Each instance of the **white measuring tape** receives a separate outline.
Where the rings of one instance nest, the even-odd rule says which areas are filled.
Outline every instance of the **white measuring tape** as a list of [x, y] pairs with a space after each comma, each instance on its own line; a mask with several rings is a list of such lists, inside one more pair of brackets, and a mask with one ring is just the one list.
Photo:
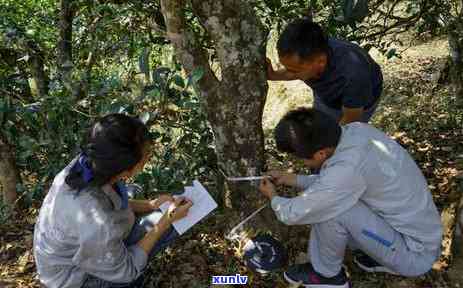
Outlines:
[[[230, 231], [225, 237], [226, 239], [231, 240], [236, 240], [240, 238], [240, 237], [236, 232], [247, 222], [254, 217], [262, 210], [269, 205], [268, 204], [267, 202], [266, 204], [262, 206], [255, 211], [242, 221], [230, 230]], [[242, 181], [250, 181], [266, 179], [270, 179], [272, 177], [267, 175], [262, 175], [264, 176], [258, 176], [236, 177], [227, 177], [226, 179], [229, 181], [235, 181], [233, 182]]]
[[247, 181], [260, 180], [268, 178], [268, 179], [272, 177], [270, 176], [250, 176], [246, 177], [227, 177], [227, 180], [230, 181]]
[[259, 208], [246, 218], [237, 225], [231, 229], [229, 233], [225, 236], [226, 239], [231, 240], [237, 240], [241, 237], [236, 233], [238, 229], [239, 229], [247, 222], [260, 212], [262, 210], [269, 205], [268, 204], [268, 203], [265, 204]]

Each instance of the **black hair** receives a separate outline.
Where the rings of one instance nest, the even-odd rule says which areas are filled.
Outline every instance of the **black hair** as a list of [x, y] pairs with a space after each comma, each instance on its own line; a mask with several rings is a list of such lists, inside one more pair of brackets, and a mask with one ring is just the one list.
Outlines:
[[306, 59], [321, 53], [327, 53], [329, 49], [328, 46], [328, 39], [320, 26], [308, 19], [303, 18], [294, 21], [286, 26], [277, 43], [277, 49], [280, 56], [286, 56], [294, 54], [298, 56], [301, 59]]
[[88, 184], [83, 178], [83, 172], [78, 169], [72, 169], [64, 181], [74, 189], [82, 189], [91, 185], [98, 186], [102, 186], [110, 181], [111, 178], [133, 167], [142, 160], [144, 147], [149, 139], [149, 135], [147, 127], [138, 118], [132, 117], [122, 114], [109, 114], [100, 119], [92, 125], [87, 134], [86, 139], [81, 147], [82, 151], [88, 158], [88, 166], [92, 169], [93, 179]]
[[288, 112], [278, 123], [274, 131], [277, 148], [280, 151], [294, 154], [297, 158], [310, 159], [318, 150], [329, 147], [336, 147], [340, 138], [342, 130], [336, 120], [323, 112], [310, 108], [301, 108]]

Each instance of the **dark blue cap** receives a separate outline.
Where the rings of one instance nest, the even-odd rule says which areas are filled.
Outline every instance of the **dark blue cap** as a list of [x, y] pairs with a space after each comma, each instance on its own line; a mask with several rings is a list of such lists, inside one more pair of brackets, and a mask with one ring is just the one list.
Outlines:
[[288, 260], [288, 256], [286, 251], [281, 243], [270, 235], [262, 234], [264, 235], [259, 235], [249, 240], [248, 241], [243, 248], [244, 252], [244, 257], [245, 265], [249, 268], [254, 271], [262, 274], [266, 274], [274, 270], [279, 269], [285, 266]]

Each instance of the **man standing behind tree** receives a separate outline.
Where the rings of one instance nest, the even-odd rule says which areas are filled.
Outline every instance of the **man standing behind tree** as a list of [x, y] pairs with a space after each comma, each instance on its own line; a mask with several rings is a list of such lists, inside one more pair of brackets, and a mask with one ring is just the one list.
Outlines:
[[299, 19], [289, 24], [280, 36], [277, 46], [280, 61], [286, 69], [277, 71], [273, 70], [271, 62], [268, 58], [267, 75], [269, 80], [301, 80], [311, 87], [314, 93], [314, 108], [335, 118], [341, 125], [356, 121], [368, 122], [375, 111], [382, 91], [383, 79], [380, 66], [362, 48], [355, 44], [327, 37], [319, 25], [307, 19]]

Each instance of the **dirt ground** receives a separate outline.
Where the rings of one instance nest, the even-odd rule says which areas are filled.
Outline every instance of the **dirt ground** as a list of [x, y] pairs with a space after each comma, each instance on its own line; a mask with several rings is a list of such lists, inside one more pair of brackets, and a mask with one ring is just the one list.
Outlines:
[[[447, 85], [438, 85], [438, 81], [448, 53], [448, 46], [444, 39], [434, 39], [424, 43], [419, 43], [404, 52], [401, 59], [397, 58], [387, 60], [377, 54], [374, 55], [383, 68], [385, 79], [384, 94], [381, 105], [373, 120], [373, 125], [382, 129], [395, 138], [412, 153], [427, 178], [436, 203], [441, 210], [448, 202], [448, 195], [452, 180], [463, 167], [463, 152], [462, 109], [455, 108], [455, 99], [450, 95]], [[239, 257], [239, 252], [235, 244], [224, 240], [225, 229], [223, 223], [227, 221], [227, 216], [216, 210], [206, 221], [195, 227], [149, 265], [144, 287], [211, 287], [211, 275], [233, 275], [239, 273], [250, 276], [248, 287], [289, 287], [282, 278], [280, 273], [274, 273], [265, 277], [253, 274], [245, 268]], [[37, 209], [32, 208], [20, 215], [15, 215], [6, 223], [0, 225], [0, 287], [38, 287], [32, 253], [31, 254], [33, 228]], [[356, 288], [438, 288], [463, 287], [463, 242], [458, 238], [453, 261], [448, 271], [442, 272], [433, 271], [421, 277], [408, 279], [380, 274], [367, 274], [362, 272], [347, 259], [346, 264], [352, 280], [352, 286]], [[268, 135], [280, 117], [289, 109], [302, 105], [311, 106], [311, 92], [302, 82], [294, 81], [286, 83], [280, 82], [270, 83], [270, 90], [264, 117], [264, 127]], [[308, 233], [308, 229], [298, 229], [291, 232], [291, 240], [284, 244], [290, 252], [291, 262], [304, 262]], [[274, 159], [272, 153], [269, 157], [272, 168], [287, 167], [289, 159]], [[268, 149], [272, 151], [271, 140]]]
[[[369, 52], [382, 67], [385, 80], [382, 102], [372, 121], [374, 125], [395, 138], [410, 151], [419, 164], [428, 180], [436, 203], [442, 209], [447, 203], [448, 185], [457, 174], [463, 170], [463, 151], [462, 111], [456, 107], [456, 100], [450, 95], [447, 84], [439, 84], [448, 54], [448, 44], [446, 39], [434, 39], [419, 43], [413, 39], [403, 39], [412, 45], [408, 48], [398, 47], [402, 58], [387, 59], [375, 51]], [[405, 279], [377, 274], [373, 276], [365, 274], [350, 264], [353, 287], [463, 287], [463, 250], [461, 238], [457, 236], [454, 252], [454, 261], [446, 273], [432, 272], [425, 276], [414, 279]], [[310, 106], [312, 102], [312, 94], [305, 84], [300, 81], [270, 83], [270, 95], [264, 115], [264, 121], [267, 129], [272, 129], [280, 118], [289, 109], [300, 106]], [[270, 55], [274, 63], [277, 59], [273, 49]]]

